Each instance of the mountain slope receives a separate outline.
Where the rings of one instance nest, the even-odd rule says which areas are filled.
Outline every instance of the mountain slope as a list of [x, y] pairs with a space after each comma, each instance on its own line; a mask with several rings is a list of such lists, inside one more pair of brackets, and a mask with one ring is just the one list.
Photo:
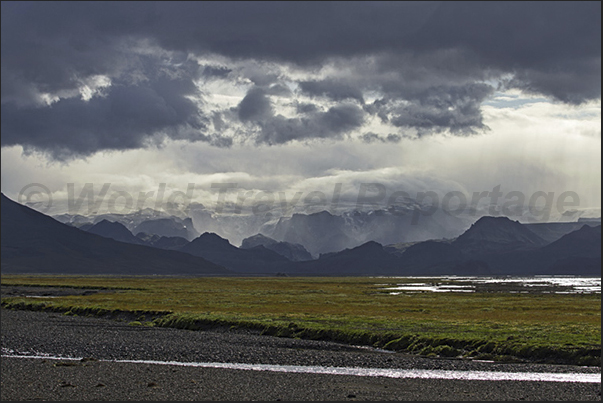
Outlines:
[[87, 232], [116, 240], [116, 241], [123, 242], [140, 245], [145, 245], [145, 242], [133, 235], [125, 226], [118, 222], [112, 222], [107, 220], [103, 220], [89, 228], [85, 229]]
[[285, 271], [289, 271], [291, 261], [280, 255], [262, 246], [257, 246], [251, 249], [241, 249], [231, 244], [228, 240], [221, 237], [214, 233], [207, 233], [207, 232], [177, 250], [188, 253], [195, 256], [199, 256], [236, 272], [252, 274], [268, 274]]
[[261, 234], [258, 234], [251, 237], [245, 238], [242, 242], [241, 249], [250, 249], [258, 246], [262, 246], [279, 254], [291, 261], [300, 261], [313, 260], [311, 255], [301, 244], [294, 244], [287, 242], [279, 242], [271, 238], [265, 236]]
[[152, 274], [175, 275], [227, 275], [232, 273], [220, 266], [203, 259], [179, 252], [162, 250], [150, 247], [125, 243], [86, 232], [59, 222], [52, 218], [13, 201], [1, 194], [1, 263], [2, 273], [92, 274], [148, 275]]
[[402, 265], [418, 275], [429, 275], [433, 273], [444, 274], [454, 274], [454, 268], [467, 259], [458, 247], [456, 247], [449, 242], [430, 240], [411, 245], [402, 253], [401, 258]]
[[538, 223], [522, 224], [527, 228], [548, 242], [555, 242], [563, 236], [579, 229], [586, 225], [594, 227], [600, 225], [600, 221], [590, 220], [584, 220], [576, 222], [566, 222], [544, 223]]
[[371, 241], [357, 247], [333, 253], [323, 254], [319, 259], [305, 262], [299, 262], [298, 265], [306, 272], [316, 275], [335, 275], [340, 276], [363, 275], [409, 275], [410, 273], [404, 269], [399, 258], [392, 254], [384, 250], [383, 246], [376, 242]]
[[507, 253], [511, 251], [534, 249], [541, 247], [549, 243], [517, 221], [513, 221], [506, 217], [491, 217], [487, 216], [479, 219], [466, 231], [457, 238], [452, 244], [464, 253], [475, 257], [487, 254], [496, 253]]
[[592, 226], [584, 224], [581, 228], [577, 230], [565, 235], [558, 240], [532, 253], [527, 257], [522, 256], [524, 262], [533, 262], [534, 270], [537, 274], [590, 275], [601, 276], [601, 225], [596, 226]]
[[443, 275], [447, 274], [466, 275], [547, 275], [556, 274], [579, 275], [600, 275], [601, 251], [601, 228], [583, 224], [581, 228], [565, 235], [551, 243], [538, 236], [525, 225], [502, 217], [483, 217], [452, 242], [440, 241], [428, 241], [416, 243], [407, 247], [401, 255], [401, 266], [416, 275]]

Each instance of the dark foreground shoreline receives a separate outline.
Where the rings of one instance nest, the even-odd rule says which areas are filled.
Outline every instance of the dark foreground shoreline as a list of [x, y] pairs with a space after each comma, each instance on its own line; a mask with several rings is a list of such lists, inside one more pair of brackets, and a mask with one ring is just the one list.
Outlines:
[[261, 400], [271, 401], [314, 400], [538, 400], [601, 400], [601, 384], [582, 383], [515, 381], [472, 381], [421, 379], [399, 379], [337, 375], [287, 373], [209, 368], [183, 367], [150, 364], [105, 362], [95, 360], [146, 360], [192, 362], [213, 362], [377, 368], [432, 369], [475, 371], [583, 373], [600, 373], [600, 368], [533, 364], [501, 364], [456, 360], [430, 359], [333, 343], [262, 336], [246, 331], [190, 331], [177, 329], [134, 327], [122, 322], [99, 318], [66, 316], [56, 313], [21, 311], [0, 309], [2, 355], [10, 351], [49, 354], [56, 356], [89, 358], [84, 361], [2, 357], [0, 400], [226, 400], [230, 401]]

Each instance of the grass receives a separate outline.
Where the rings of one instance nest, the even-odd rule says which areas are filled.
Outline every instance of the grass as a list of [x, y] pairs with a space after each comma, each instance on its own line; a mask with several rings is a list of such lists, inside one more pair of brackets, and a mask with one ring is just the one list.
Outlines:
[[[218, 326], [251, 328], [270, 335], [337, 341], [352, 344], [367, 345], [427, 356], [476, 358], [500, 361], [528, 361], [600, 366], [601, 336], [601, 307], [600, 294], [422, 293], [391, 295], [380, 290], [382, 284], [392, 280], [381, 278], [356, 277], [286, 278], [281, 277], [237, 278], [204, 277], [198, 278], [154, 277], [38, 276], [2, 275], [2, 285], [21, 285], [102, 288], [104, 292], [90, 295], [49, 298], [2, 298], [2, 306], [15, 309], [43, 309], [82, 315], [104, 315], [117, 312], [130, 312], [135, 315], [132, 326], [168, 326], [189, 329], [200, 329]], [[396, 283], [415, 280], [394, 279]]]

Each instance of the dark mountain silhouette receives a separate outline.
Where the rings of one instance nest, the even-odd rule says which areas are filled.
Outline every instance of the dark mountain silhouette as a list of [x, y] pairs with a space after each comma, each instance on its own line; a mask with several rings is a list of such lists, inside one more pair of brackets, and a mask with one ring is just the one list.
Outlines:
[[593, 227], [601, 224], [600, 220], [592, 219], [589, 220], [579, 219], [578, 222], [568, 222], [546, 223], [536, 223], [522, 224], [527, 228], [546, 241], [550, 243], [559, 239], [563, 236], [579, 229], [586, 224]]
[[93, 225], [89, 228], [84, 230], [90, 233], [113, 239], [117, 241], [140, 245], [146, 245], [146, 243], [132, 234], [126, 227], [118, 222], [111, 222], [107, 220], [103, 220], [98, 223]]
[[525, 271], [531, 270], [536, 274], [590, 275], [601, 276], [601, 224], [596, 227], [584, 224], [581, 228], [577, 230], [565, 235], [558, 240], [536, 251], [524, 255], [520, 255], [521, 262], [517, 262], [518, 266]]
[[443, 238], [441, 239], [432, 239], [425, 241], [406, 242], [388, 245], [384, 245], [384, 250], [397, 256], [400, 257], [412, 246], [420, 244], [426, 242], [435, 242], [449, 244], [457, 238], [447, 239], [449, 238]]
[[472, 256], [478, 256], [495, 253], [506, 253], [513, 251], [539, 248], [549, 243], [517, 221], [513, 221], [506, 217], [491, 217], [487, 216], [479, 219], [466, 231], [453, 241], [452, 245], [467, 255]]
[[162, 250], [146, 246], [124, 243], [83, 231], [62, 223], [48, 216], [13, 201], [1, 194], [1, 263], [2, 273], [88, 274], [148, 275], [153, 274], [204, 275], [228, 275], [232, 273], [224, 268], [201, 258], [180, 252]]
[[395, 275], [400, 276], [412, 274], [403, 269], [400, 259], [394, 255], [384, 250], [383, 246], [376, 242], [371, 241], [357, 247], [334, 253], [323, 254], [316, 260], [298, 263], [298, 267], [302, 268], [304, 272], [315, 275], [335, 275], [339, 276], [356, 275]]
[[548, 245], [541, 249], [543, 253], [559, 258], [569, 256], [573, 256], [596, 257], [600, 256], [601, 244], [601, 225], [596, 226], [584, 225], [579, 229], [565, 235], [558, 240]]
[[402, 268], [416, 275], [443, 275], [447, 274], [466, 275], [527, 275], [544, 274], [593, 275], [600, 275], [601, 245], [601, 237], [600, 226], [594, 227], [585, 224], [578, 230], [565, 235], [553, 243], [549, 243], [526, 228], [526, 225], [500, 217], [483, 217], [455, 240], [451, 242], [443, 241], [430, 241], [420, 242], [406, 247], [400, 258]]
[[[357, 242], [346, 235], [353, 226], [345, 218], [324, 212], [313, 215], [295, 215], [280, 227], [290, 239], [297, 237], [313, 244], [318, 249], [321, 242], [329, 245], [317, 260], [293, 261], [296, 252], [303, 251], [289, 242], [279, 242], [262, 234], [247, 238], [240, 249], [214, 233], [205, 233], [189, 242], [185, 237], [137, 233], [136, 238], [121, 224], [101, 220], [87, 232], [65, 224], [2, 196], [1, 203], [1, 219], [2, 273], [123, 274], [231, 275], [236, 274], [271, 275], [284, 273], [298, 275], [475, 275], [533, 275], [537, 274], [600, 275], [601, 255], [601, 226], [596, 222], [566, 223], [562, 226], [551, 225], [547, 227], [523, 224], [503, 217], [482, 217], [456, 239], [430, 240], [384, 247], [378, 242], [371, 241], [335, 252], [329, 250], [347, 237], [346, 242]], [[365, 220], [372, 225], [381, 221], [363, 216], [354, 220], [355, 225]], [[133, 238], [150, 246], [128, 243]], [[577, 230], [558, 235], [575, 225]], [[286, 251], [276, 249], [280, 244]]]
[[208, 233], [206, 232], [178, 250], [194, 255], [202, 257], [210, 261], [223, 266], [229, 269], [240, 273], [255, 274], [266, 274], [291, 271], [292, 267], [289, 260], [275, 252], [271, 251], [260, 245], [250, 249], [241, 249], [231, 244], [228, 240], [221, 237], [214, 233]]
[[434, 240], [429, 240], [409, 246], [403, 253], [400, 260], [403, 267], [412, 272], [418, 275], [447, 274], [456, 274], [454, 270], [457, 266], [462, 265], [467, 259], [465, 255], [460, 249], [449, 242]]
[[294, 244], [287, 242], [279, 242], [262, 234], [258, 234], [251, 237], [245, 238], [242, 242], [241, 249], [250, 249], [258, 246], [262, 246], [279, 254], [291, 261], [300, 261], [313, 260], [311, 255], [301, 244]]
[[[506, 241], [498, 242], [501, 246], [506, 242], [510, 247], [493, 247], [490, 243], [486, 244], [491, 248], [491, 253], [466, 253], [466, 259], [474, 259], [486, 264], [487, 270], [482, 267], [482, 271], [493, 274], [516, 275], [556, 274], [579, 275], [600, 275], [601, 249], [601, 233], [600, 226], [594, 227], [584, 223], [578, 230], [569, 233], [549, 244], [540, 237], [535, 239], [531, 238], [519, 230], [520, 226], [526, 229], [525, 225], [515, 223], [511, 226], [499, 220], [501, 227], [505, 227]], [[509, 233], [509, 228], [515, 228], [513, 234], [516, 240], [523, 240], [524, 246], [513, 241], [513, 237]], [[539, 247], [534, 246], [542, 242], [546, 243]], [[453, 245], [458, 244], [456, 240]]]

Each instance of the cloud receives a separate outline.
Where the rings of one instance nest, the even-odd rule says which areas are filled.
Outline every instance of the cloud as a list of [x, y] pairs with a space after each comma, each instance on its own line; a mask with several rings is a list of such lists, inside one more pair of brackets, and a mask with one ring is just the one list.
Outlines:
[[368, 143], [373, 143], [377, 142], [386, 143], [386, 142], [397, 143], [403, 139], [401, 135], [391, 133], [386, 136], [381, 136], [377, 134], [372, 132], [368, 132], [359, 137], [363, 142]]
[[260, 145], [328, 138], [344, 139], [359, 131], [369, 132], [367, 116], [376, 116], [384, 127], [383, 132], [402, 137], [409, 129], [422, 136], [444, 132], [462, 136], [486, 130], [482, 105], [498, 85], [576, 105], [601, 97], [601, 6], [599, 2], [377, 2], [250, 3], [192, 2], [32, 2], [3, 2], [1, 16], [2, 146], [23, 145], [26, 150], [41, 150], [61, 159], [108, 150], [138, 149], [171, 138], [228, 146], [241, 139]]
[[452, 133], [473, 134], [478, 130], [483, 130], [487, 128], [483, 121], [480, 105], [485, 99], [494, 92], [493, 88], [484, 84], [471, 84], [458, 87], [439, 87], [431, 88], [418, 97], [417, 102], [402, 106], [391, 108], [393, 116], [391, 120], [394, 126], [417, 128], [420, 134], [427, 132], [440, 132], [449, 129]]
[[297, 118], [286, 118], [281, 115], [273, 116], [261, 123], [260, 135], [256, 138], [257, 143], [274, 144], [281, 144], [296, 140], [303, 141], [314, 139], [341, 139], [346, 133], [350, 133], [363, 125], [365, 114], [363, 110], [355, 105], [351, 104], [342, 104], [344, 105], [333, 106], [324, 112], [320, 111], [308, 112], [305, 116]]
[[164, 78], [151, 83], [129, 86], [114, 85], [102, 96], [96, 96], [87, 101], [80, 98], [71, 98], [61, 99], [46, 107], [18, 107], [11, 103], [2, 104], [1, 111], [3, 117], [1, 124], [3, 146], [22, 144], [26, 150], [45, 150], [58, 159], [68, 159], [71, 154], [86, 156], [101, 150], [119, 150], [143, 147], [154, 139], [160, 140], [164, 137], [186, 138], [192, 141], [201, 140], [211, 140], [205, 135], [206, 123], [199, 114], [197, 105], [186, 97], [196, 90], [190, 81]]
[[600, 57], [587, 61], [575, 61], [569, 60], [564, 63], [559, 63], [558, 68], [553, 71], [545, 70], [527, 69], [518, 73], [510, 80], [503, 85], [508, 88], [517, 88], [527, 93], [536, 94], [542, 94], [569, 104], [581, 104], [593, 99], [600, 98], [601, 92], [601, 74]]
[[364, 104], [362, 93], [360, 89], [351, 85], [333, 80], [323, 80], [321, 81], [304, 81], [299, 83], [301, 91], [311, 96], [325, 96], [335, 101], [340, 101], [348, 99], [354, 99]]
[[272, 116], [273, 112], [270, 101], [263, 89], [259, 88], [252, 88], [243, 99], [238, 106], [238, 115], [240, 120], [244, 122], [251, 121], [262, 121]]
[[318, 111], [319, 109], [315, 104], [307, 103], [299, 103], [296, 105], [296, 109], [297, 113], [302, 114], [312, 113]]
[[[86, 183], [93, 182], [97, 194], [104, 183], [113, 182], [113, 189], [128, 189], [134, 196], [139, 191], [157, 191], [159, 183], [168, 183], [169, 188], [185, 191], [188, 183], [196, 183], [196, 199], [212, 209], [217, 201], [216, 189], [211, 190], [211, 183], [237, 183], [238, 187], [228, 199], [235, 202], [238, 191], [284, 191], [290, 201], [299, 190], [304, 192], [302, 199], [310, 192], [319, 190], [331, 197], [337, 182], [342, 184], [341, 204], [348, 200], [353, 205], [360, 183], [383, 183], [387, 189], [386, 202], [394, 191], [406, 191], [412, 195], [419, 191], [449, 192], [456, 190], [467, 192], [469, 201], [473, 192], [490, 191], [499, 184], [502, 192], [520, 191], [529, 197], [536, 192], [554, 192], [556, 200], [564, 191], [575, 191], [580, 197], [580, 209], [600, 208], [601, 190], [601, 146], [600, 101], [574, 107], [533, 97], [529, 103], [499, 107], [484, 105], [484, 121], [491, 129], [487, 136], [427, 136], [416, 142], [403, 135], [399, 142], [387, 140], [389, 132], [372, 132], [375, 138], [367, 144], [361, 135], [372, 133], [365, 130], [366, 124], [357, 129], [358, 137], [342, 141], [320, 140], [319, 145], [302, 140], [268, 144], [251, 141], [226, 148], [213, 147], [205, 142], [190, 143], [185, 140], [168, 140], [163, 148], [132, 149], [117, 153], [97, 153], [83, 161], [75, 160], [66, 165], [54, 162], [47, 156], [32, 155], [22, 156], [20, 146], [2, 147], [2, 191], [15, 198], [23, 187], [30, 183], [41, 183], [52, 189], [54, 201], [66, 196], [66, 183], [75, 183], [78, 190]], [[513, 98], [519, 90], [496, 93], [495, 100]], [[370, 120], [371, 116], [365, 113], [364, 120]]]
[[283, 97], [290, 97], [293, 95], [290, 89], [287, 87], [281, 84], [274, 84], [270, 86], [270, 87], [266, 89], [266, 93], [270, 95], [273, 95]]
[[264, 143], [269, 145], [282, 144], [292, 141], [304, 141], [323, 138], [340, 139], [345, 135], [362, 126], [364, 122], [365, 112], [356, 105], [349, 103], [344, 103], [333, 106], [324, 111], [315, 105], [307, 104], [301, 107], [303, 115], [290, 118], [286, 117], [281, 114], [276, 114], [268, 93], [281, 94], [285, 89], [279, 89], [275, 91], [273, 86], [267, 91], [259, 87], [252, 87], [234, 110], [241, 122], [247, 124], [247, 131], [254, 134], [255, 143], [260, 144]]
[[206, 77], [211, 78], [226, 78], [228, 75], [232, 70], [226, 67], [220, 66], [205, 66], [201, 74]]
[[[120, 2], [120, 4], [102, 3], [2, 4], [2, 31], [8, 35], [2, 47], [3, 54], [26, 50], [27, 54], [18, 61], [1, 61], [15, 67], [25, 61], [34, 62], [32, 68], [41, 66], [35, 61], [45, 60], [53, 62], [45, 67], [46, 75], [39, 80], [56, 82], [58, 77], [51, 77], [51, 72], [68, 80], [65, 66], [74, 61], [74, 56], [85, 58], [72, 69], [83, 72], [92, 68], [92, 61], [101, 62], [98, 47], [106, 55], [121, 37], [145, 37], [164, 49], [202, 54], [211, 52], [238, 59], [245, 58], [276, 60], [304, 64], [321, 65], [329, 56], [346, 58], [369, 54], [399, 54], [405, 51], [425, 53], [449, 49], [465, 49], [488, 67], [508, 71], [529, 69], [552, 73], [569, 60], [595, 65], [600, 56], [600, 2], [519, 3], [515, 2], [480, 3], [468, 2], [440, 2], [418, 3], [401, 2], [370, 4], [365, 2], [312, 4], [292, 3], [275, 5], [270, 3], [235, 4], [174, 2], [168, 3], [154, 3]], [[111, 67], [112, 58], [97, 68], [105, 70]], [[57, 55], [51, 50], [62, 50]]]

